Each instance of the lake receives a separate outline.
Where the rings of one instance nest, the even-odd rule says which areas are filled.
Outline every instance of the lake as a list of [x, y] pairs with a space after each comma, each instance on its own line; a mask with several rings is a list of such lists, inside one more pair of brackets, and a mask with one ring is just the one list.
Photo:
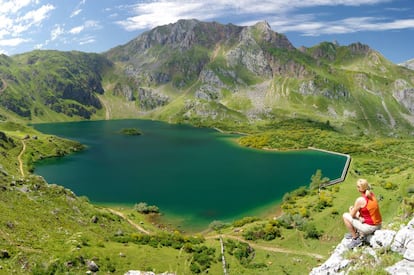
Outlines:
[[[241, 147], [235, 141], [237, 136], [218, 132], [212, 129], [194, 127], [186, 125], [175, 125], [157, 121], [141, 120], [114, 120], [110, 121], [93, 121], [41, 124], [33, 125], [42, 132], [76, 140], [86, 145], [86, 150], [63, 157], [43, 160], [36, 164], [34, 173], [42, 176], [50, 183], [56, 183], [69, 189], [79, 196], [86, 196], [95, 204], [132, 206], [136, 203], [141, 202], [158, 206], [166, 221], [193, 231], [206, 227], [214, 220], [229, 221], [249, 215], [255, 215], [279, 203], [284, 194], [304, 185], [308, 186], [312, 175], [320, 168], [325, 177], [332, 179], [340, 178], [346, 161], [346, 156], [311, 150], [284, 152], [265, 151]], [[119, 133], [123, 128], [139, 128], [143, 134], [139, 136], [128, 136]]]

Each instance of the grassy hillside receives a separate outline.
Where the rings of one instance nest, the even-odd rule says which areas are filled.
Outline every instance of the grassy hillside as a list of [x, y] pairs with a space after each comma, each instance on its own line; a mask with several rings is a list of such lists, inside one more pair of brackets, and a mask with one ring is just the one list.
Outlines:
[[[326, 124], [297, 120], [257, 127], [257, 133], [240, 138], [240, 143], [246, 146], [283, 150], [303, 148], [310, 146], [351, 154], [352, 158], [351, 166], [345, 182], [323, 189], [320, 193], [310, 187], [323, 177], [323, 173], [309, 181], [309, 185], [286, 194], [281, 205], [275, 206], [274, 211], [255, 217], [247, 217], [229, 224], [218, 221], [212, 223], [205, 231], [195, 235], [186, 235], [179, 230], [154, 224], [153, 215], [144, 215], [132, 209], [91, 205], [86, 197], [78, 197], [69, 190], [54, 184], [48, 184], [41, 178], [30, 173], [34, 161], [42, 157], [57, 156], [83, 149], [78, 143], [39, 133], [29, 127], [13, 123], [0, 123], [1, 163], [0, 201], [2, 212], [0, 219], [0, 274], [58, 274], [86, 272], [91, 261], [98, 265], [100, 272], [122, 274], [130, 269], [149, 270], [161, 273], [166, 271], [187, 274], [203, 273], [222, 274], [220, 235], [224, 243], [227, 268], [231, 274], [254, 274], [305, 273], [328, 257], [332, 249], [341, 239], [345, 231], [340, 215], [356, 198], [355, 182], [358, 177], [366, 177], [372, 184], [375, 192], [381, 199], [380, 203], [385, 227], [397, 227], [413, 215], [413, 200], [414, 186], [411, 180], [413, 160], [410, 155], [414, 148], [414, 140], [385, 138], [374, 139], [364, 136], [348, 136]], [[398, 256], [391, 254], [384, 255], [387, 264], [397, 260]]]
[[[367, 178], [380, 200], [385, 228], [397, 227], [413, 216], [414, 200], [414, 186], [412, 182], [414, 141], [412, 135], [413, 110], [411, 92], [414, 88], [414, 71], [394, 65], [368, 46], [357, 43], [346, 46], [326, 42], [308, 49], [295, 49], [284, 35], [274, 33], [264, 21], [248, 28], [193, 20], [182, 20], [174, 24], [158, 27], [102, 55], [77, 52], [35, 51], [10, 57], [0, 54], [0, 274], [81, 274], [98, 267], [101, 274], [122, 274], [131, 269], [182, 274], [222, 274], [221, 239], [225, 248], [226, 267], [230, 274], [304, 274], [326, 259], [345, 232], [341, 216], [357, 196], [354, 184], [359, 177]], [[43, 158], [63, 156], [84, 149], [82, 144], [34, 131], [27, 123], [92, 119], [119, 119], [123, 118], [148, 118], [244, 133], [238, 142], [243, 146], [272, 150], [297, 150], [310, 146], [351, 155], [352, 161], [346, 180], [342, 183], [318, 191], [317, 187], [323, 180], [323, 171], [316, 171], [308, 185], [286, 194], [281, 204], [257, 217], [246, 217], [228, 224], [217, 220], [199, 234], [187, 235], [178, 228], [157, 224], [157, 214], [144, 214], [132, 208], [92, 205], [86, 197], [80, 197], [56, 183], [49, 183], [32, 173], [36, 161]], [[383, 266], [398, 261], [398, 256], [386, 250], [382, 257], [382, 265], [371, 269], [381, 274]]]

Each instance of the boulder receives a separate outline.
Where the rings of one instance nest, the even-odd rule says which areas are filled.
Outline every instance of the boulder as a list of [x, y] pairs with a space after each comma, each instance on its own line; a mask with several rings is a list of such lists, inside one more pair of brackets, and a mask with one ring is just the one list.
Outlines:
[[88, 270], [94, 272], [100, 271], [99, 270], [99, 268], [97, 264], [93, 261], [88, 261], [87, 264]]
[[[381, 260], [377, 251], [382, 248], [391, 248], [391, 250], [404, 256], [404, 259], [392, 266], [386, 268], [385, 270], [391, 274], [414, 274], [414, 217], [408, 224], [397, 231], [389, 230], [378, 230], [372, 235], [368, 236], [366, 242], [369, 246], [358, 247], [353, 249], [362, 249], [362, 253], [371, 255], [379, 264]], [[349, 250], [346, 245], [352, 240], [344, 238], [337, 246], [327, 261], [325, 261], [321, 266], [311, 269], [313, 270], [309, 273], [314, 275], [329, 274], [345, 274], [349, 273], [351, 269], [355, 269], [354, 262], [345, 258], [345, 252]]]
[[370, 245], [371, 247], [376, 248], [386, 247], [390, 247], [396, 234], [396, 232], [392, 230], [376, 230], [374, 234], [367, 237], [367, 241]]

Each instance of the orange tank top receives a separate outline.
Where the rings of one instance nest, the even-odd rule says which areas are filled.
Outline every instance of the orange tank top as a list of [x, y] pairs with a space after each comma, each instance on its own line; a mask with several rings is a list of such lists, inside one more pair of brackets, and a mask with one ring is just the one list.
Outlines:
[[371, 193], [371, 198], [366, 197], [368, 196], [363, 195], [366, 201], [366, 203], [365, 207], [361, 208], [360, 211], [360, 216], [364, 219], [364, 223], [371, 225], [378, 225], [382, 223], [382, 219], [379, 208], [378, 203], [373, 193]]

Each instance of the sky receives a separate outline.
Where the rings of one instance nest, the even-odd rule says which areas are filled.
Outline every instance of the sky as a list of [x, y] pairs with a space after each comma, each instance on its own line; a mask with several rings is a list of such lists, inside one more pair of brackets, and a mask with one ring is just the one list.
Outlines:
[[75, 50], [79, 51], [101, 53], [119, 45], [125, 44], [142, 33], [158, 26], [174, 23], [181, 19], [196, 19], [207, 22], [230, 23], [241, 26], [249, 26], [261, 21], [267, 21], [273, 31], [284, 34], [295, 47], [311, 47], [325, 41], [332, 42], [337, 41], [341, 46], [357, 42], [366, 44], [383, 55], [389, 60], [397, 64], [414, 58], [414, 0], [408, 0], [237, 0], [61, 0], [0, 0], [0, 54], [13, 55], [39, 49], [50, 49], [64, 51]]

